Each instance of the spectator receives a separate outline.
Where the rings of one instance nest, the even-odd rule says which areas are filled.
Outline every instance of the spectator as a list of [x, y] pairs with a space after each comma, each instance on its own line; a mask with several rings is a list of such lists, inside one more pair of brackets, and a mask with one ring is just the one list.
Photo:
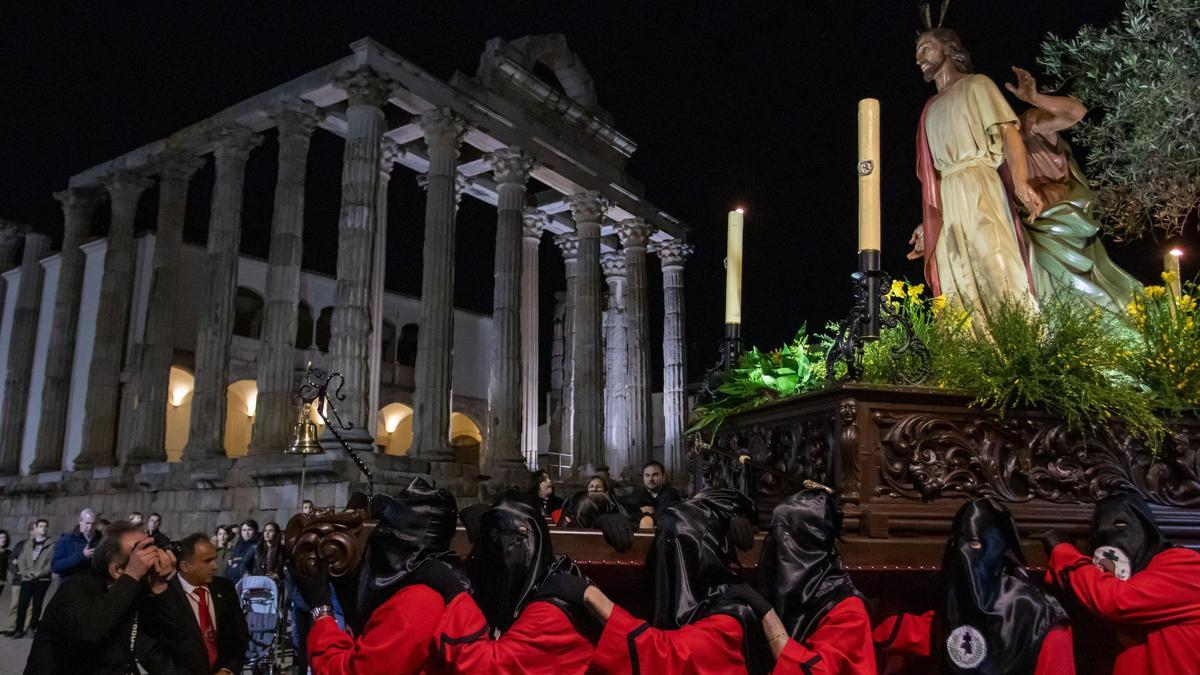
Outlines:
[[18, 630], [22, 630], [24, 626], [18, 626], [16, 622], [21, 580], [18, 571], [17, 562], [27, 542], [31, 540], [37, 523], [31, 521], [27, 527], [27, 538], [20, 540], [13, 548], [8, 565], [2, 572], [12, 578], [12, 589], [10, 602], [9, 625], [8, 629], [0, 633], [1, 636], [12, 637]]
[[527, 492], [532, 504], [538, 507], [543, 517], [549, 519], [553, 522], [557, 522], [561, 514], [560, 512], [564, 503], [563, 499], [555, 495], [553, 482], [548, 472], [541, 470], [531, 472], [529, 486]]
[[[32, 614], [28, 616], [30, 630], [37, 631], [42, 610], [42, 604], [51, 582], [51, 562], [53, 558], [55, 545], [46, 535], [49, 524], [46, 519], [38, 519], [32, 537], [24, 548], [18, 560], [18, 573], [21, 579], [16, 626], [24, 626], [26, 617], [32, 602]], [[14, 638], [24, 638], [25, 631], [18, 627], [13, 634]]]
[[[174, 556], [155, 547], [151, 538], [130, 522], [119, 522], [110, 526], [109, 534], [97, 545], [90, 570], [68, 578], [57, 591], [47, 607], [46, 615], [35, 637], [24, 671], [26, 675], [120, 675], [139, 671], [131, 645], [137, 637], [139, 646], [145, 643], [141, 633], [159, 628], [154, 621], [136, 621], [141, 602], [148, 594], [161, 595], [167, 588], [167, 578], [174, 573]], [[138, 657], [151, 673], [171, 672], [162, 661], [140, 651]], [[143, 631], [136, 632], [139, 624]]]
[[213, 539], [213, 543], [217, 553], [217, 575], [224, 576], [232, 546], [232, 532], [230, 526], [220, 525], [216, 529]]
[[249, 640], [247, 627], [234, 585], [227, 579], [215, 576], [217, 568], [217, 550], [204, 533], [195, 533], [179, 541], [178, 575], [169, 582], [167, 590], [153, 606], [157, 617], [156, 626], [160, 627], [155, 637], [161, 641], [176, 670], [182, 673], [214, 673], [221, 675], [241, 673]]
[[9, 547], [10, 541], [10, 536], [7, 530], [0, 529], [0, 594], [2, 594], [6, 584], [10, 560], [12, 552]]
[[630, 502], [640, 509], [642, 513], [651, 517], [652, 523], [643, 518], [641, 528], [652, 527], [658, 516], [665, 512], [666, 508], [682, 500], [681, 494], [674, 488], [666, 485], [666, 474], [664, 465], [654, 459], [644, 465], [642, 469], [643, 487], [636, 489], [630, 496]]
[[96, 530], [96, 514], [90, 507], [80, 512], [78, 524], [72, 531], [62, 534], [55, 545], [51, 567], [52, 572], [65, 578], [86, 570], [90, 567], [91, 561], [99, 536]]
[[281, 533], [278, 524], [272, 521], [266, 523], [263, 527], [262, 535], [255, 557], [252, 574], [267, 576], [278, 582], [284, 571], [284, 558]]
[[305, 515], [311, 515], [314, 510], [314, 505], [313, 501], [308, 499], [303, 499], [301, 507], [301, 513]]
[[103, 537], [105, 532], [107, 528], [111, 523], [109, 520], [102, 518], [97, 521], [96, 526], [98, 537]]
[[584, 490], [589, 493], [596, 493], [613, 494], [611, 483], [607, 478], [602, 476], [594, 476], [588, 479]]
[[236, 584], [245, 574], [252, 573], [255, 567], [255, 559], [260, 540], [258, 523], [252, 519], [247, 519], [240, 525], [240, 538], [234, 546], [228, 557], [225, 575], [230, 581]]
[[132, 512], [128, 518], [128, 521], [132, 524], [140, 528], [143, 524], [143, 514], [140, 512]]
[[166, 550], [170, 548], [171, 539], [161, 531], [162, 516], [157, 513], [153, 513], [147, 518], [145, 532], [154, 539], [155, 544], [158, 548]]

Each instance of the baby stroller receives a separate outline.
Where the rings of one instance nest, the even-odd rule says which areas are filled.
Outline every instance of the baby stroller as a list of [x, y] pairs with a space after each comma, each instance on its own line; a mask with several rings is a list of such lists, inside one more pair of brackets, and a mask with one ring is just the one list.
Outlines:
[[272, 675], [282, 671], [282, 655], [280, 636], [283, 628], [284, 618], [280, 610], [279, 586], [268, 576], [244, 576], [235, 584], [239, 599], [246, 621], [249, 639], [245, 669], [256, 675]]

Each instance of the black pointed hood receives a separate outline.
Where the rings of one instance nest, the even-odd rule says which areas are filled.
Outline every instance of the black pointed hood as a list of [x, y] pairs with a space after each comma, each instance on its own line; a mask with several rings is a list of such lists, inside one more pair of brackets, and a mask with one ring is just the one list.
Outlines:
[[1094, 512], [1089, 540], [1092, 550], [1094, 561], [1099, 562], [1103, 557], [1114, 561], [1117, 577], [1124, 579], [1143, 570], [1154, 556], [1172, 546], [1155, 521], [1146, 501], [1137, 493], [1119, 493], [1107, 497], [1097, 502]]

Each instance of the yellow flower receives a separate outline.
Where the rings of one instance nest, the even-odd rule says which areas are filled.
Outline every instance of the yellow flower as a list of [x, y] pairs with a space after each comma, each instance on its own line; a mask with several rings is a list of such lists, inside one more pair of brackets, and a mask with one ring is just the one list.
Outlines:
[[904, 298], [906, 294], [905, 291], [905, 282], [898, 280], [893, 280], [889, 291], [887, 295], [888, 297], [899, 298]]
[[1162, 286], [1147, 286], [1144, 290], [1146, 297], [1152, 299], [1157, 299], [1165, 297], [1166, 293], [1166, 288]]
[[1196, 301], [1194, 297], [1185, 293], [1177, 300], [1177, 308], [1183, 312], [1193, 312], [1196, 308]]
[[1164, 283], [1168, 285], [1172, 285], [1178, 281], [1179, 277], [1178, 273], [1171, 271], [1165, 271], [1161, 273], [1161, 277]]
[[933, 298], [931, 302], [931, 308], [935, 316], [939, 315], [946, 305], [946, 299], [944, 295], [940, 295]]
[[909, 299], [916, 299], [923, 294], [925, 288], [924, 284], [918, 284], [916, 285], [910, 285], [907, 291]]

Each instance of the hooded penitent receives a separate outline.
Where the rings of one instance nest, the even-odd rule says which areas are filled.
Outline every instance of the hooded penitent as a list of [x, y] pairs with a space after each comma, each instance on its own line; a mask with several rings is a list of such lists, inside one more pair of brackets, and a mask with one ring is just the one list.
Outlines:
[[862, 597], [843, 568], [834, 544], [840, 533], [841, 517], [835, 498], [824, 490], [801, 491], [775, 507], [763, 547], [758, 574], [759, 592], [774, 606], [790, 636], [797, 641], [805, 640], [829, 611], [842, 600], [852, 596]]
[[[524, 501], [504, 498], [482, 515], [479, 534], [467, 563], [467, 570], [475, 590], [474, 597], [490, 626], [501, 631], [507, 630], [534, 596], [541, 583], [553, 572], [560, 571], [580, 576], [584, 576], [567, 556], [555, 556], [545, 519], [535, 508]], [[570, 616], [569, 607], [559, 605]]]
[[1050, 630], [1067, 622], [1067, 615], [1056, 600], [1029, 580], [1015, 525], [1008, 510], [989, 498], [966, 503], [956, 514], [944, 555], [940, 589], [941, 600], [932, 629], [931, 650], [946, 672], [990, 675], [1032, 673], [1035, 669], [1043, 640]]
[[455, 498], [446, 490], [434, 488], [418, 477], [405, 489], [393, 496], [377, 495], [370, 501], [370, 515], [379, 521], [368, 539], [362, 567], [358, 577], [356, 601], [351, 624], [360, 630], [375, 609], [387, 601], [399, 590], [412, 583], [413, 571], [429, 559], [439, 558], [454, 563], [458, 559], [450, 550], [450, 543], [456, 527], [457, 511]]
[[647, 570], [653, 580], [655, 596], [652, 625], [657, 629], [675, 630], [712, 614], [727, 614], [737, 619], [743, 627], [743, 651], [751, 672], [758, 672], [770, 661], [761, 627], [750, 607], [726, 597], [726, 591], [740, 580], [730, 567], [737, 559], [728, 536], [729, 522], [735, 516], [750, 517], [754, 509], [752, 501], [739, 491], [725, 488], [704, 489], [688, 500], [669, 506], [658, 519], [655, 538], [648, 555]]
[[1089, 541], [1092, 548], [1093, 560], [1098, 565], [1102, 559], [1112, 560], [1117, 578], [1124, 580], [1144, 569], [1155, 555], [1170, 547], [1170, 543], [1155, 522], [1147, 504], [1140, 495], [1133, 493], [1122, 493], [1109, 496], [1096, 503]]

